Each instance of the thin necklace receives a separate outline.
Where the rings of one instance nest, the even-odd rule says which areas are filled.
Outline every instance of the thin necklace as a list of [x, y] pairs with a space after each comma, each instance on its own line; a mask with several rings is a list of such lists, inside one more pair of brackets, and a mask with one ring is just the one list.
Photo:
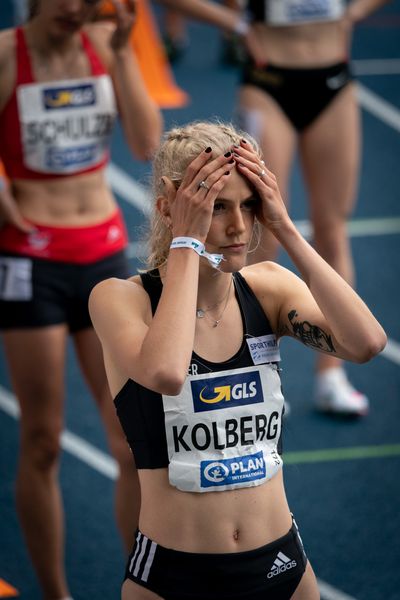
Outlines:
[[[215, 304], [205, 309], [197, 308], [196, 313], [196, 317], [200, 319], [206, 317], [211, 321], [213, 328], [217, 327], [221, 321], [225, 311], [227, 307], [228, 302], [231, 288], [232, 287], [233, 277], [231, 277], [230, 283], [225, 297], [221, 300]], [[208, 314], [207, 313], [214, 308], [223, 302], [225, 299], [225, 303], [221, 313], [218, 319], [215, 319]]]

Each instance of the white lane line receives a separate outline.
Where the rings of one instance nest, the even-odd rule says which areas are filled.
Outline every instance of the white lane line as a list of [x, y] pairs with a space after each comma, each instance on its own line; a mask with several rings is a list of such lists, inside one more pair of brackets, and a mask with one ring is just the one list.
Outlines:
[[151, 210], [151, 203], [149, 190], [134, 179], [122, 169], [114, 163], [110, 163], [107, 167], [106, 174], [108, 181], [115, 193], [119, 194], [123, 199], [148, 216]]
[[140, 258], [140, 259], [144, 258], [148, 256], [148, 248], [146, 244], [142, 242], [130, 242], [128, 246], [127, 251], [128, 258]]
[[[396, 234], [400, 233], [400, 217], [382, 217], [384, 218], [353, 219], [348, 222], [348, 232], [350, 237], [375, 236], [392, 234]], [[312, 226], [308, 220], [296, 220], [294, 223], [303, 236], [309, 239], [312, 235]]]
[[[116, 461], [110, 456], [78, 436], [67, 430], [63, 431], [61, 439], [61, 447], [67, 452], [101, 474], [110, 479], [115, 480], [118, 474], [118, 467]], [[0, 407], [6, 414], [18, 421], [20, 414], [20, 410], [18, 404], [14, 395], [0, 384]]]
[[119, 469], [115, 460], [109, 455], [105, 453], [78, 436], [67, 430], [62, 433], [61, 441], [61, 445], [64, 450], [83, 462], [109, 479], [114, 480], [118, 477]]
[[358, 98], [361, 105], [364, 109], [368, 111], [387, 125], [400, 132], [400, 110], [376, 94], [360, 83], [357, 83]]
[[351, 60], [351, 66], [353, 71], [356, 76], [385, 75], [400, 74], [400, 59], [367, 59]]
[[381, 354], [382, 356], [398, 365], [400, 365], [400, 344], [394, 340], [388, 339], [387, 344], [385, 348], [382, 352]]
[[339, 590], [338, 590], [329, 584], [319, 579], [318, 580], [318, 584], [321, 595], [321, 600], [357, 600], [352, 596], [350, 596]]

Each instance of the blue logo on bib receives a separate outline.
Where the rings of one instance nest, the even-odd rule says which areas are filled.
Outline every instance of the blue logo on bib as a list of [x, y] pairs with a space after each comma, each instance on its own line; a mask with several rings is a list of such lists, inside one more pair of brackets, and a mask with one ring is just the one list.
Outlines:
[[258, 403], [262, 403], [264, 400], [259, 372], [255, 371], [202, 379], [191, 381], [191, 386], [194, 409], [195, 413], [205, 411], [225, 409], [226, 408]]
[[306, 0], [293, 5], [288, 6], [288, 11], [290, 19], [294, 21], [303, 20], [310, 18], [323, 18], [329, 16], [329, 2], [326, 0]]
[[50, 110], [68, 108], [79, 108], [94, 105], [96, 101], [95, 89], [93, 84], [84, 84], [75, 86], [48, 88], [43, 90], [43, 97], [44, 107], [46, 110]]
[[201, 461], [200, 467], [201, 473], [201, 487], [205, 488], [210, 487], [231, 485], [240, 483], [247, 484], [252, 481], [264, 479], [266, 476], [265, 462], [261, 451], [255, 454], [216, 461]]

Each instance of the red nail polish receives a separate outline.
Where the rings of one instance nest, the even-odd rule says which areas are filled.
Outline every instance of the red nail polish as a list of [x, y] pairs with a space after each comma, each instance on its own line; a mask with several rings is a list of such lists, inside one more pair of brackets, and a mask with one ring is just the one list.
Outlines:
[[205, 150], [206, 153], [209, 153], [213, 150], [212, 149], [211, 147], [207, 147]]

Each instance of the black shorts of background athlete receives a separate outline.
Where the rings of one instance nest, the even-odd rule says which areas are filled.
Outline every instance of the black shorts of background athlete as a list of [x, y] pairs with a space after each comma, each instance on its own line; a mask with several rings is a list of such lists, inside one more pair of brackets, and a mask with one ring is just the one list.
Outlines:
[[[129, 265], [124, 250], [95, 262], [83, 265], [67, 263], [38, 258], [28, 258], [32, 263], [32, 296], [30, 300], [6, 300], [2, 297], [1, 282], [0, 280], [0, 329], [4, 330], [41, 327], [66, 323], [72, 333], [92, 326], [88, 310], [88, 298], [93, 287], [99, 282], [110, 277], [116, 277], [124, 279], [129, 276]], [[2, 253], [1, 257], [10, 257], [21, 258], [21, 255]]]
[[241, 85], [249, 85], [254, 86], [271, 96], [280, 107], [295, 129], [300, 132], [313, 123], [341, 90], [353, 79], [348, 63], [344, 62], [321, 68], [287, 68], [268, 64], [264, 67], [258, 67], [249, 61], [243, 68], [241, 81]]

